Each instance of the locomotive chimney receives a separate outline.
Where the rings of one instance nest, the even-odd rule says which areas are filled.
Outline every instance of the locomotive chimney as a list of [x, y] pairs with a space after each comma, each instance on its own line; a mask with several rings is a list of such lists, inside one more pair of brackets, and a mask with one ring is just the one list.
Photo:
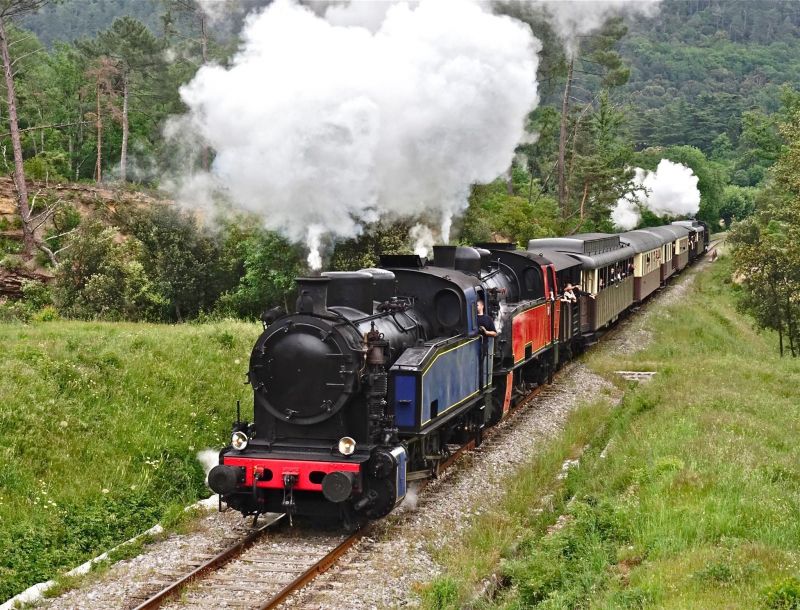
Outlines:
[[330, 280], [328, 277], [307, 277], [303, 278], [296, 278], [295, 281], [297, 286], [298, 296], [296, 303], [296, 309], [297, 313], [301, 313], [323, 315], [327, 314], [327, 291]]
[[444, 245], [435, 245], [433, 247], [434, 259], [433, 264], [438, 267], [451, 268], [455, 268], [456, 252], [456, 246]]

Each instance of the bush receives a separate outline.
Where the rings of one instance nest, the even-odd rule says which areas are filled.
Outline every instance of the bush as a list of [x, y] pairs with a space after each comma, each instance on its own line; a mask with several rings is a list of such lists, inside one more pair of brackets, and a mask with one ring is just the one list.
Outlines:
[[42, 282], [35, 280], [25, 280], [22, 284], [21, 289], [26, 306], [32, 310], [39, 310], [53, 304], [51, 291], [49, 286]]
[[31, 320], [38, 322], [47, 322], [59, 320], [60, 316], [56, 308], [52, 305], [48, 305], [35, 313], [31, 316]]
[[117, 231], [113, 228], [107, 228], [97, 221], [81, 226], [72, 238], [72, 246], [57, 271], [53, 297], [60, 310], [68, 315], [81, 318], [118, 320], [125, 319], [134, 321], [159, 319], [165, 300], [157, 291], [140, 260], [142, 253], [141, 243], [131, 238], [119, 244]]
[[30, 312], [25, 308], [21, 302], [17, 301], [13, 301], [11, 302], [0, 302], [0, 323], [5, 323], [18, 322], [27, 323], [30, 319]]
[[65, 182], [68, 180], [64, 177], [69, 171], [69, 163], [66, 154], [62, 153], [55, 153], [43, 152], [24, 161], [25, 174], [29, 178], [37, 180], [44, 180], [58, 182]]
[[426, 603], [426, 607], [438, 610], [445, 610], [451, 608], [455, 608], [458, 600], [458, 590], [457, 585], [454, 580], [448, 577], [439, 577], [431, 583], [429, 587], [424, 591], [423, 598]]
[[796, 578], [792, 577], [779, 582], [768, 588], [764, 593], [764, 606], [771, 610], [800, 610], [800, 581]]
[[16, 270], [23, 269], [24, 263], [21, 257], [15, 254], [6, 254], [0, 261], [0, 266], [11, 271]]

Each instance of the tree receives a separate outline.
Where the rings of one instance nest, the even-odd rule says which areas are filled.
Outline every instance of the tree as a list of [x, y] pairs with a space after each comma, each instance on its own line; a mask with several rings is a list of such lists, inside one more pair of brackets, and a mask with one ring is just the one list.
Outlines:
[[516, 167], [512, 169], [512, 180], [513, 190], [521, 194], [509, 193], [502, 180], [485, 185], [477, 185], [472, 188], [468, 209], [462, 221], [461, 239], [464, 243], [487, 242], [513, 242], [525, 248], [528, 239], [550, 235], [558, 232], [558, 204], [552, 197], [540, 195], [530, 202], [527, 197], [531, 182], [530, 177], [524, 168]]
[[[600, 92], [586, 104], [586, 109], [590, 108], [598, 97], [610, 89], [624, 84], [629, 79], [630, 71], [615, 48], [627, 32], [627, 27], [620, 16], [608, 20], [598, 32], [582, 40], [575, 54], [570, 56], [562, 104], [559, 143], [558, 166], [558, 198], [562, 216], [566, 218], [570, 212], [568, 202], [568, 187], [569, 179], [567, 161], [568, 134], [570, 119], [570, 104], [575, 75], [587, 75], [586, 79], [581, 82], [584, 92], [589, 93], [599, 82]], [[573, 122], [573, 145], [582, 119], [585, 114], [585, 109]]]
[[222, 313], [254, 318], [267, 308], [280, 306], [289, 311], [291, 300], [289, 296], [294, 286], [294, 278], [302, 274], [304, 257], [301, 253], [299, 246], [291, 244], [279, 235], [261, 228], [247, 235], [245, 239], [238, 241], [237, 250], [243, 264], [243, 274], [238, 284], [220, 298], [217, 308]]
[[722, 199], [722, 203], [720, 209], [720, 216], [728, 230], [734, 221], [740, 221], [752, 215], [755, 209], [755, 201], [757, 193], [756, 189], [752, 187], [744, 187], [733, 185], [729, 185], [724, 188]]
[[15, 19], [36, 11], [46, 4], [47, 0], [0, 0], [0, 53], [3, 63], [8, 109], [8, 119], [13, 151], [14, 163], [13, 179], [17, 198], [17, 204], [22, 222], [23, 232], [23, 252], [28, 258], [32, 258], [35, 248], [47, 250], [46, 246], [36, 237], [35, 231], [46, 219], [40, 214], [34, 217], [31, 211], [24, 168], [19, 123], [17, 112], [17, 102], [14, 78], [15, 74], [14, 67], [10, 52], [11, 43], [8, 37], [9, 25]]
[[119, 178], [124, 183], [127, 179], [129, 135], [129, 108], [132, 91], [140, 85], [145, 75], [150, 72], [156, 74], [163, 71], [163, 61], [161, 57], [161, 45], [143, 23], [130, 17], [123, 17], [115, 20], [110, 29], [100, 33], [93, 43], [84, 43], [84, 48], [97, 57], [106, 57], [118, 72], [114, 81], [121, 95], [122, 107], [119, 115], [122, 128], [122, 141], [120, 155]]
[[598, 107], [588, 118], [588, 129], [575, 140], [575, 150], [571, 156], [570, 178], [577, 192], [581, 193], [578, 210], [579, 222], [574, 228], [576, 232], [583, 229], [585, 219], [589, 220], [595, 228], [607, 228], [609, 212], [618, 200], [633, 190], [631, 182], [635, 172], [630, 166], [632, 150], [623, 131], [625, 120], [624, 114], [612, 105], [607, 92], [601, 92]]
[[86, 75], [94, 89], [95, 105], [94, 113], [87, 113], [87, 118], [94, 121], [96, 138], [96, 157], [94, 177], [96, 182], [102, 182], [103, 174], [103, 116], [110, 111], [114, 117], [120, 114], [115, 102], [117, 97], [113, 81], [119, 76], [119, 71], [114, 62], [105, 56], [101, 56], [93, 62], [91, 66], [86, 70]]
[[744, 287], [744, 294], [740, 301], [741, 307], [753, 316], [758, 326], [778, 331], [780, 354], [784, 356], [784, 337], [788, 340], [789, 351], [793, 357], [800, 355], [800, 257], [800, 110], [795, 110], [789, 116], [789, 120], [779, 126], [779, 131], [786, 143], [772, 171], [768, 197], [759, 202], [761, 206], [757, 215], [737, 225], [731, 236], [731, 242], [734, 247], [734, 264], [736, 272]]
[[229, 257], [224, 256], [222, 241], [223, 236], [201, 225], [195, 217], [171, 205], [155, 204], [145, 208], [121, 207], [112, 213], [111, 221], [127, 234], [135, 238], [142, 246], [140, 260], [154, 287], [161, 296], [164, 307], [161, 318], [180, 322], [195, 317], [202, 311], [210, 311], [221, 294], [235, 285], [239, 275], [228, 266]]

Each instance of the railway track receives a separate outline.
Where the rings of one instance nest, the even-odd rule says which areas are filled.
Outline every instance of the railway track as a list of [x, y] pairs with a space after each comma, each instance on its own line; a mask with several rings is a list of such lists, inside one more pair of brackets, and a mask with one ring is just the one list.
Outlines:
[[[194, 570], [172, 581], [167, 574], [149, 584], [157, 590], [137, 605], [129, 605], [134, 610], [209, 608], [234, 608], [242, 610], [270, 610], [278, 607], [293, 593], [299, 590], [323, 573], [370, 531], [369, 524], [348, 535], [326, 534], [302, 529], [283, 531], [280, 526], [286, 522], [286, 514], [271, 514], [264, 516], [265, 522], [234, 541], [223, 551], [214, 556], [197, 558]], [[472, 440], [452, 451], [436, 470], [437, 475], [444, 473], [466, 452], [475, 448], [476, 441]], [[512, 421], [516, 414], [542, 393], [546, 395], [548, 386], [541, 386], [534, 389], [510, 414], [506, 421]], [[498, 432], [498, 427], [492, 427], [483, 438], [484, 443]], [[432, 479], [420, 480], [420, 490]]]
[[[153, 582], [159, 589], [138, 605], [128, 606], [136, 610], [152, 610], [156, 608], [235, 608], [245, 610], [268, 610], [279, 607], [290, 595], [304, 587], [329, 568], [371, 530], [368, 525], [349, 535], [324, 533], [302, 529], [283, 530], [280, 526], [286, 521], [286, 514], [265, 515], [266, 522], [233, 541], [227, 549], [212, 557], [199, 558], [191, 572], [167, 583]], [[539, 397], [546, 399], [552, 392], [548, 384], [534, 389], [513, 410], [506, 421], [510, 422], [534, 400]], [[441, 474], [458, 461], [461, 455], [475, 448], [474, 440], [454, 450], [436, 469], [436, 474]], [[502, 431], [505, 426], [490, 428], [482, 440], [487, 441]], [[620, 325], [616, 325], [604, 333], [605, 337], [613, 335]], [[716, 248], [724, 239], [717, 239], [708, 248]], [[422, 488], [431, 479], [420, 481]]]
[[[275, 608], [292, 593], [326, 570], [364, 535], [369, 528], [364, 528], [350, 535], [312, 531], [287, 530], [280, 527], [285, 520], [285, 514], [265, 515], [266, 522], [229, 546], [224, 551], [210, 558], [199, 558], [197, 566], [189, 573], [167, 584], [139, 604], [132, 607], [136, 610], [149, 610], [157, 608], [232, 608], [252, 610], [266, 610]], [[157, 580], [150, 585], [160, 585]]]

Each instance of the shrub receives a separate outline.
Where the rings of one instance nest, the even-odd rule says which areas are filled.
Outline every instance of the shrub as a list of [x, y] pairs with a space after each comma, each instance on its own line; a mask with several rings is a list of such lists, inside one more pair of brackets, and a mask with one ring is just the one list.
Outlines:
[[32, 321], [41, 322], [46, 322], [59, 320], [60, 316], [57, 309], [53, 305], [48, 305], [43, 308], [32, 315], [31, 318]]
[[6, 254], [0, 261], [0, 266], [11, 271], [16, 270], [23, 269], [24, 263], [21, 257], [15, 254]]
[[25, 280], [22, 284], [21, 289], [24, 301], [27, 307], [34, 311], [39, 310], [53, 304], [51, 289], [47, 284], [36, 280]]
[[107, 228], [95, 221], [81, 226], [72, 238], [72, 246], [57, 271], [53, 297], [60, 310], [70, 316], [85, 318], [144, 320], [158, 320], [165, 301], [159, 293], [148, 276], [140, 259], [142, 251], [141, 243], [131, 238], [119, 243], [117, 231], [113, 228]]
[[45, 180], [57, 182], [66, 182], [65, 174], [69, 173], [69, 163], [65, 153], [55, 153], [43, 152], [24, 161], [24, 167], [26, 176], [36, 180]]
[[458, 589], [454, 580], [448, 577], [439, 577], [431, 583], [429, 587], [424, 591], [423, 596], [427, 608], [431, 608], [437, 610], [445, 610], [449, 608], [454, 608], [458, 600]]
[[764, 593], [764, 606], [771, 610], [800, 610], [800, 581], [796, 578], [792, 577], [776, 583], [767, 589]]

